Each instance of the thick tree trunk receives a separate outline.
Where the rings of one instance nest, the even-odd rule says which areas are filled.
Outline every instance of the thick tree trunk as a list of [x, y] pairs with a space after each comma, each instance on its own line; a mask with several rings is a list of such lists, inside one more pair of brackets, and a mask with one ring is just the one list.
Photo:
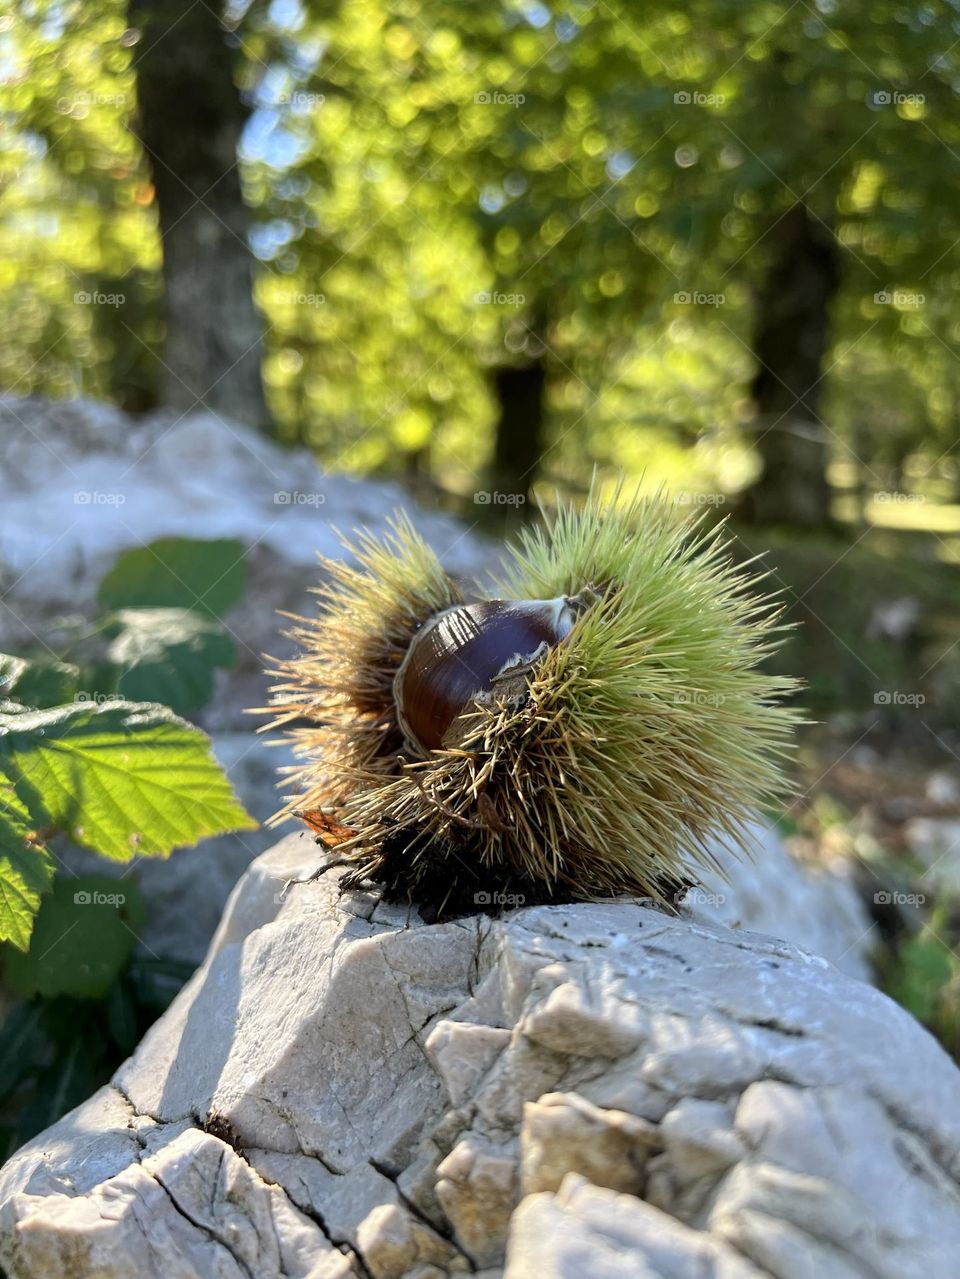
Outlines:
[[757, 448], [763, 465], [759, 477], [745, 495], [740, 513], [753, 523], [808, 527], [827, 526], [830, 522], [830, 490], [826, 472], [830, 439], [820, 419], [823, 360], [828, 343], [828, 309], [839, 280], [837, 247], [831, 234], [799, 203], [782, 218], [771, 234], [775, 256], [758, 300], [753, 347], [759, 366], [751, 388], [757, 419]]
[[137, 61], [140, 134], [152, 172], [159, 214], [166, 298], [165, 397], [176, 408], [189, 409], [199, 402], [218, 413], [252, 425], [268, 424], [260, 372], [262, 325], [253, 303], [251, 257], [247, 243], [248, 218], [237, 168], [237, 146], [246, 114], [233, 78], [234, 55], [212, 7], [189, 0], [130, 0], [130, 22], [142, 30]]
[[502, 367], [494, 372], [494, 384], [499, 406], [490, 476], [492, 515], [500, 515], [505, 523], [529, 513], [530, 496], [540, 465], [544, 444], [546, 371], [542, 356], [520, 367]]

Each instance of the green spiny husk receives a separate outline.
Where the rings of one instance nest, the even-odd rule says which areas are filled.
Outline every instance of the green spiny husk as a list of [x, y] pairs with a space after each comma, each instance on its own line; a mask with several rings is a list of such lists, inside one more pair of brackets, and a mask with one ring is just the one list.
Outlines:
[[657, 498], [602, 503], [593, 491], [582, 509], [562, 505], [549, 527], [524, 532], [496, 592], [497, 598], [540, 599], [592, 590], [596, 600], [579, 616], [570, 635], [538, 662], [521, 703], [477, 705], [458, 719], [457, 745], [419, 760], [406, 751], [393, 702], [392, 679], [418, 625], [461, 598], [435, 557], [406, 521], [381, 543], [365, 535], [352, 547], [360, 568], [329, 561], [320, 615], [291, 632], [303, 647], [299, 656], [281, 665], [279, 725], [306, 718], [312, 724], [291, 730], [304, 765], [291, 778], [296, 793], [279, 817], [304, 809], [335, 809], [337, 820], [356, 833], [335, 852], [356, 864], [344, 882], [378, 881], [395, 897], [466, 910], [504, 893], [528, 902], [637, 894], [672, 903], [698, 867], [713, 867], [712, 838], [743, 847], [745, 828], [758, 808], [775, 802], [785, 789], [781, 767], [798, 716], [784, 701], [797, 684], [757, 668], [781, 640], [780, 603], [757, 592], [762, 576], [734, 565], [721, 530], [707, 530]]
[[272, 672], [285, 680], [271, 690], [277, 700], [263, 710], [276, 716], [268, 729], [284, 728], [303, 764], [289, 773], [288, 784], [297, 794], [274, 818], [276, 822], [302, 809], [315, 809], [338, 802], [347, 778], [362, 769], [364, 775], [389, 776], [404, 742], [394, 713], [392, 680], [416, 630], [435, 613], [461, 602], [461, 593], [405, 516], [399, 515], [382, 541], [364, 533], [341, 541], [357, 563], [319, 557], [329, 580], [312, 590], [321, 600], [317, 618], [291, 617], [296, 625], [286, 633], [301, 646], [298, 657], [276, 663]]

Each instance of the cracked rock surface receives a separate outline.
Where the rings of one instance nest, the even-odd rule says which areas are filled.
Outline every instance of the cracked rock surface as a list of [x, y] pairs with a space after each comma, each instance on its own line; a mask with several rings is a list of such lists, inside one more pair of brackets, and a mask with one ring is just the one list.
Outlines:
[[497, 919], [471, 917], [433, 925], [364, 893], [338, 896], [334, 873], [277, 899], [281, 882], [316, 865], [313, 845], [292, 835], [254, 862], [232, 896], [206, 962], [110, 1084], [18, 1152], [0, 1173], [0, 1262], [10, 1279], [238, 1277], [245, 1279], [436, 1279], [468, 1272], [495, 1279], [955, 1279], [960, 1248], [960, 1072], [925, 1030], [881, 993], [788, 943], [624, 902], [520, 909]]

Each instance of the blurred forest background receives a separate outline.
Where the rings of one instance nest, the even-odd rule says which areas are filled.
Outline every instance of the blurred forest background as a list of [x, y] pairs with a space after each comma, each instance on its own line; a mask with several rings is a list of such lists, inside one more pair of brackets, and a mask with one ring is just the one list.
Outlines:
[[231, 3], [222, 17], [207, 0], [25, 0], [0, 20], [3, 132], [0, 136], [0, 302], [9, 324], [0, 357], [0, 384], [21, 393], [107, 398], [136, 413], [162, 402], [204, 406], [312, 447], [330, 469], [401, 475], [444, 502], [471, 501], [477, 487], [530, 497], [540, 487], [583, 485], [595, 462], [708, 496], [757, 524], [954, 531], [960, 497], [958, 311], [960, 18], [954, 6], [881, 0], [636, 6], [608, 0], [487, 4], [438, 0]]
[[[0, 20], [0, 392], [110, 401], [136, 417], [159, 407], [202, 408], [313, 452], [329, 471], [400, 480], [423, 505], [450, 511], [493, 533], [533, 513], [556, 489], [584, 492], [593, 471], [637, 481], [729, 522], [738, 555], [764, 554], [796, 627], [777, 661], [805, 679], [813, 726], [800, 747], [798, 799], [775, 818], [810, 860], [855, 864], [880, 942], [880, 980], [960, 1055], [960, 227], [960, 8], [892, 0], [690, 0], [686, 5], [599, 0], [231, 0], [224, 11], [212, 0], [22, 0]], [[0, 1041], [11, 1097], [42, 1064], [52, 1074], [29, 1125], [5, 1137], [0, 1089], [0, 1142], [12, 1145], [85, 1094], [89, 1079], [64, 1087], [59, 1058], [95, 1060], [102, 1075], [128, 1052], [163, 1001], [138, 995], [117, 1004], [115, 987], [101, 1001], [102, 1024], [64, 1004], [30, 1056], [20, 1021]], [[38, 1001], [20, 1007], [24, 1026], [47, 1025]], [[85, 1018], [93, 1044], [62, 1049]]]
[[[747, 553], [770, 549], [802, 634], [788, 660], [808, 676], [815, 711], [874, 711], [876, 690], [915, 690], [918, 681], [950, 751], [960, 670], [954, 574], [960, 518], [960, 267], [960, 15], [952, 5], [822, 0], [634, 6], [609, 0], [484, 4], [438, 0], [233, 0], [222, 13], [211, 0], [26, 0], [0, 20], [0, 303], [7, 322], [0, 354], [0, 386], [17, 394], [109, 399], [130, 412], [200, 406], [312, 449], [330, 471], [401, 478], [422, 502], [455, 510], [498, 530], [554, 491], [583, 489], [594, 467], [667, 486], [678, 500], [732, 516]], [[891, 694], [883, 714], [939, 751]]]

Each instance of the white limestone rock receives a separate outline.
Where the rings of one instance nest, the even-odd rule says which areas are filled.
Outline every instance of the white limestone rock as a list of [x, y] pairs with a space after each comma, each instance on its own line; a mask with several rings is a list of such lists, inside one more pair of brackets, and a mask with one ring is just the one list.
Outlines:
[[521, 1202], [512, 1220], [505, 1279], [527, 1279], [531, 1276], [553, 1279], [709, 1279], [769, 1279], [768, 1272], [758, 1269], [722, 1241], [687, 1226], [640, 1199], [601, 1187], [570, 1173], [557, 1194], [531, 1194]]
[[312, 847], [291, 837], [254, 862], [232, 896], [205, 964], [107, 1087], [18, 1152], [0, 1173], [0, 1262], [11, 1279], [69, 1276], [373, 1276], [377, 1279], [439, 1279], [477, 1269], [488, 1279], [620, 1279], [627, 1276], [697, 1279], [954, 1279], [960, 1247], [960, 1071], [906, 1011], [822, 959], [781, 941], [663, 914], [633, 902], [528, 908], [494, 919], [470, 917], [432, 925], [365, 892], [338, 897], [334, 873], [277, 899], [279, 883], [312, 867]]
[[81, 1196], [58, 1193], [40, 1197], [23, 1195], [16, 1251], [10, 1263], [12, 1270], [51, 1276], [94, 1275], [99, 1279], [121, 1279], [135, 1272], [146, 1279], [191, 1279], [195, 1276], [237, 1279], [276, 1274], [295, 1279], [341, 1279], [354, 1273], [348, 1258], [328, 1242], [321, 1229], [295, 1208], [281, 1188], [265, 1183], [229, 1146], [194, 1128], [188, 1128], [139, 1161], [134, 1161]]
[[[44, 602], [82, 609], [92, 603], [96, 583], [119, 550], [161, 537], [237, 538], [249, 546], [265, 546], [286, 565], [312, 570], [317, 550], [335, 557], [341, 553], [334, 527], [346, 533], [358, 524], [381, 530], [392, 509], [412, 505], [398, 484], [361, 480], [323, 471], [308, 450], [284, 448], [257, 431], [204, 411], [181, 415], [167, 409], [135, 420], [112, 406], [88, 400], [55, 401], [0, 395], [0, 430], [5, 442], [4, 466], [0, 482], [0, 562], [11, 586], [11, 600], [35, 607]], [[469, 574], [490, 564], [490, 551], [454, 519], [411, 510], [415, 522], [452, 571]]]
[[265, 705], [269, 680], [262, 674], [264, 652], [280, 657], [292, 651], [277, 611], [312, 612], [308, 588], [322, 580], [316, 554], [339, 559], [345, 554], [339, 537], [362, 527], [382, 535], [389, 517], [403, 509], [452, 574], [466, 579], [483, 578], [498, 562], [499, 546], [480, 537], [474, 527], [442, 514], [419, 510], [400, 485], [325, 472], [308, 450], [283, 448], [257, 431], [206, 412], [179, 415], [168, 409], [135, 420], [112, 406], [86, 400], [60, 401], [0, 395], [0, 434], [5, 447], [0, 486], [0, 651], [22, 654], [56, 647], [55, 620], [65, 615], [94, 616], [97, 584], [120, 552], [166, 537], [238, 540], [243, 545], [249, 580], [245, 597], [221, 618], [234, 643], [238, 663], [228, 672], [219, 672], [214, 700], [203, 712], [202, 726], [217, 734], [251, 729], [244, 707]]
[[719, 842], [713, 850], [727, 877], [708, 872], [701, 874], [702, 886], [691, 891], [684, 900], [685, 912], [697, 919], [779, 937], [826, 957], [842, 971], [861, 980], [872, 981], [871, 950], [875, 942], [875, 928], [856, 887], [851, 867], [838, 863], [827, 867], [801, 863], [791, 854], [776, 827], [758, 820], [747, 829], [747, 857], [735, 856]]
[[[941, 893], [952, 896], [960, 892], [960, 822], [956, 818], [934, 817], [915, 817], [906, 823], [904, 833], [907, 846], [924, 868], [912, 885], [921, 896]], [[907, 894], [903, 904], [916, 904], [917, 898]], [[887, 893], [887, 900], [893, 899], [893, 894]]]

